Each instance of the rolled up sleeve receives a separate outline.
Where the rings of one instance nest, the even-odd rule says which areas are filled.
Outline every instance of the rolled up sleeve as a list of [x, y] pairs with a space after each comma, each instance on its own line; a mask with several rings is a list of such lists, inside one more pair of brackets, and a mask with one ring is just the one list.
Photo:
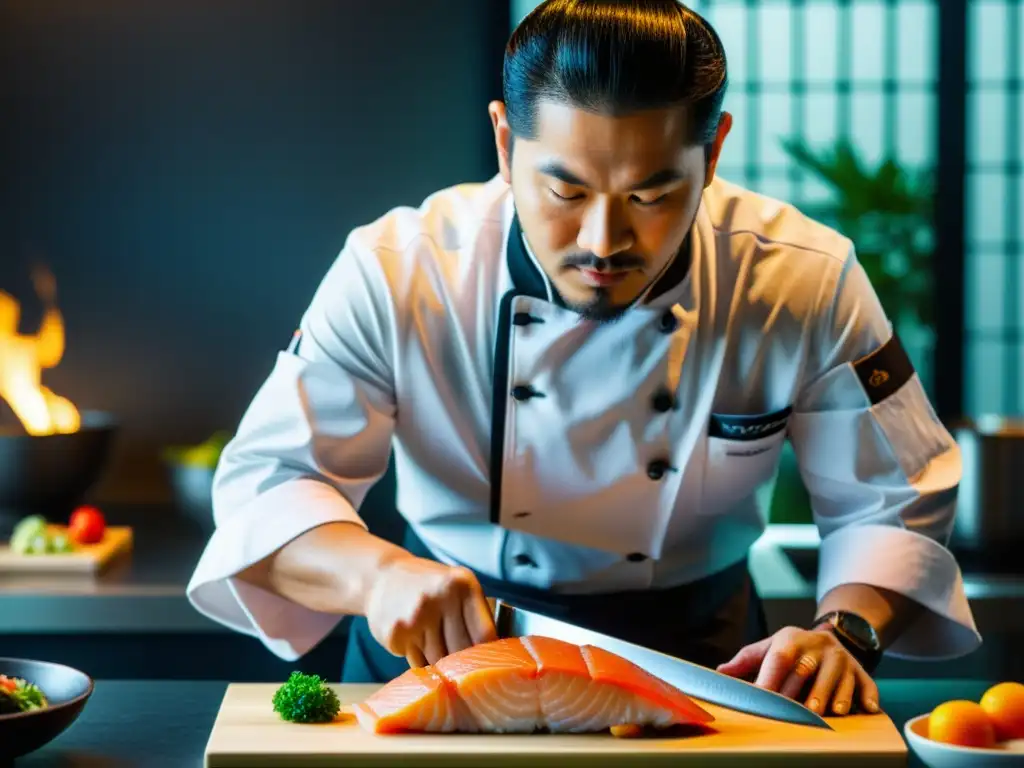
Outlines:
[[386, 471], [396, 412], [389, 359], [390, 311], [369, 262], [347, 247], [329, 270], [302, 319], [292, 344], [278, 353], [273, 368], [247, 408], [236, 433], [223, 452], [214, 477], [213, 500], [215, 527], [188, 585], [187, 596], [193, 606], [204, 615], [235, 630], [259, 638], [276, 656], [289, 661], [300, 657], [324, 639], [343, 617], [312, 610], [236, 578], [238, 574], [309, 530], [327, 523], [346, 522], [367, 528], [358, 511], [366, 494]]
[[947, 546], [953, 527], [961, 470], [959, 446], [936, 415], [919, 378], [883, 310], [862, 266], [851, 251], [837, 273], [815, 328], [815, 368], [793, 411], [790, 436], [821, 537], [817, 594], [819, 602], [829, 591], [843, 584], [864, 584], [893, 591], [912, 599], [925, 609], [886, 651], [891, 656], [932, 660], [958, 657], [973, 651], [981, 642], [966, 595], [959, 566]]

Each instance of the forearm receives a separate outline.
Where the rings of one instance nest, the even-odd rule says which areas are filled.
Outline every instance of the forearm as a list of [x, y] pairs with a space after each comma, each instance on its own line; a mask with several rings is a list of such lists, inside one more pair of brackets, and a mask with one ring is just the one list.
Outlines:
[[367, 596], [382, 571], [395, 560], [413, 556], [402, 548], [370, 533], [358, 525], [342, 522], [318, 526], [291, 541], [268, 558], [255, 564], [240, 574], [239, 578], [313, 610], [339, 614], [364, 615]]
[[832, 590], [824, 596], [818, 607], [817, 616], [835, 610], [845, 610], [861, 616], [873, 626], [878, 634], [883, 648], [888, 647], [904, 630], [923, 608], [920, 604], [898, 593], [864, 584], [843, 584]]

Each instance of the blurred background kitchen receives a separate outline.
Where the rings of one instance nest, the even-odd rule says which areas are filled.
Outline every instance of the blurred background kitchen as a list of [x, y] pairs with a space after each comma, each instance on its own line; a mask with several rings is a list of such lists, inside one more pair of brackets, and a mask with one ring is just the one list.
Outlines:
[[[346, 626], [299, 663], [280, 662], [254, 640], [213, 625], [189, 607], [183, 592], [211, 524], [206, 499], [211, 465], [351, 228], [453, 183], [487, 179], [496, 169], [486, 103], [500, 95], [501, 52], [512, 26], [537, 3], [527, 0], [233, 0], [136, 3], [125, 0], [0, 0], [0, 291], [0, 372], [29, 357], [47, 363], [41, 381], [81, 418], [76, 435], [17, 437], [14, 386], [0, 407], [0, 501], [6, 504], [80, 487], [110, 525], [131, 527], [131, 547], [100, 573], [28, 572], [0, 554], [0, 655], [62, 660], [96, 677], [279, 680], [295, 667], [338, 677]], [[1024, 615], [1024, 494], [1012, 475], [1024, 476], [1024, 98], [1024, 8], [1013, 0], [696, 0], [724, 38], [733, 82], [726, 106], [737, 118], [718, 170], [722, 176], [797, 205], [851, 235], [941, 414], [965, 449], [960, 523], [953, 541], [986, 645], [967, 660], [927, 665], [885, 661], [878, 675], [1020, 678]], [[817, 539], [805, 493], [788, 452], [772, 496], [770, 529], [751, 557], [772, 625], [807, 621], [813, 610]], [[401, 535], [390, 471], [361, 510], [375, 531], [393, 539]], [[40, 335], [49, 291], [58, 310]]]

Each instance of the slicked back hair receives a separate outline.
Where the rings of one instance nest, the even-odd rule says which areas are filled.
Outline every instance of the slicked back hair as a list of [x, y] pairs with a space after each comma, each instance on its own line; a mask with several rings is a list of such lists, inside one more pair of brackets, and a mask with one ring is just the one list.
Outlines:
[[513, 137], [535, 138], [538, 104], [545, 99], [612, 116], [678, 106], [687, 109], [691, 141], [707, 146], [714, 141], [727, 85], [727, 61], [720, 38], [706, 20], [676, 0], [546, 0], [523, 19], [511, 36], [505, 51], [503, 81], [507, 117]]

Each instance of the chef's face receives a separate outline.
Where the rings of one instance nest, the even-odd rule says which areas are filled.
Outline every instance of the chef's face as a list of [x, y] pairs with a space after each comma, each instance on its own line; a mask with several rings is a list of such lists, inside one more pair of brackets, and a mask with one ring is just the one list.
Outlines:
[[560, 103], [542, 102], [538, 108], [536, 136], [529, 138], [516, 137], [511, 157], [508, 152], [510, 135], [501, 101], [490, 104], [502, 176], [510, 183], [523, 232], [535, 256], [567, 304], [591, 319], [607, 320], [616, 318], [655, 280], [678, 253], [694, 220], [703, 188], [712, 181], [720, 149], [732, 120], [724, 113], [711, 151], [691, 138], [685, 109], [664, 109], [622, 116], [598, 114]]

